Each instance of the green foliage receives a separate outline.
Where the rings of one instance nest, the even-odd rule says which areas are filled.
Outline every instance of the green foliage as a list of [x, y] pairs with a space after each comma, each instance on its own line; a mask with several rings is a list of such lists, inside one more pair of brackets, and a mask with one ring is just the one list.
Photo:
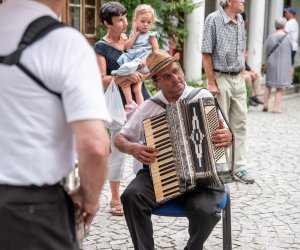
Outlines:
[[[194, 3], [193, 0], [121, 0], [117, 2], [121, 2], [126, 8], [128, 12], [127, 16], [129, 24], [127, 32], [130, 33], [132, 21], [133, 12], [137, 5], [142, 4], [149, 4], [155, 9], [158, 16], [160, 22], [156, 24], [156, 30], [160, 33], [161, 39], [159, 39], [160, 47], [162, 47], [163, 43], [168, 43], [170, 37], [175, 36], [178, 40], [174, 41], [176, 46], [177, 50], [182, 50], [181, 46], [184, 40], [188, 33], [184, 26], [184, 15], [193, 11], [200, 3]], [[101, 24], [97, 29], [97, 38], [99, 39], [104, 36], [106, 32], [105, 28]], [[102, 3], [109, 2], [104, 0]]]
[[298, 66], [299, 67], [295, 67], [294, 75], [293, 82], [294, 83], [300, 83], [300, 67]]

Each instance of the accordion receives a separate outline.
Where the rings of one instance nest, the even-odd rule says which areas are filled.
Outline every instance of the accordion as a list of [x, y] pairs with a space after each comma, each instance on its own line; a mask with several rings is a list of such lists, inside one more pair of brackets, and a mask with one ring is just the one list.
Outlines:
[[150, 165], [150, 170], [157, 203], [163, 203], [193, 189], [197, 186], [204, 185], [218, 185], [233, 182], [233, 159], [231, 163], [230, 161], [226, 147], [215, 147], [211, 139], [211, 133], [219, 128], [219, 122], [217, 109], [215, 100], [213, 97], [201, 98], [196, 101], [190, 102], [186, 100], [182, 100], [165, 106], [167, 111], [143, 121], [147, 146], [152, 146], [158, 149], [158, 154], [154, 163]]

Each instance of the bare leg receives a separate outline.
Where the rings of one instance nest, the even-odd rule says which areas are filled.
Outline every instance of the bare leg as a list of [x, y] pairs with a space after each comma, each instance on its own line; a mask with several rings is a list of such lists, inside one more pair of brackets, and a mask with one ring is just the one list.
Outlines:
[[273, 113], [278, 113], [282, 112], [280, 110], [280, 105], [283, 93], [283, 88], [276, 88], [275, 99], [273, 111]]
[[271, 87], [266, 86], [265, 89], [264, 94], [264, 98], [263, 111], [267, 111], [268, 109], [268, 105], [271, 92]]
[[134, 84], [132, 88], [135, 95], [136, 101], [137, 104], [139, 105], [143, 103], [144, 101], [144, 99], [142, 93], [142, 81], [139, 82], [135, 84]]
[[126, 104], [128, 104], [132, 103], [133, 99], [132, 98], [131, 90], [131, 86], [125, 86], [127, 87], [122, 87], [122, 90], [124, 94], [126, 100]]
[[124, 214], [122, 204], [120, 198], [120, 181], [111, 181], [109, 182], [112, 196], [110, 204], [111, 210], [112, 208], [112, 213], [115, 215], [122, 215]]

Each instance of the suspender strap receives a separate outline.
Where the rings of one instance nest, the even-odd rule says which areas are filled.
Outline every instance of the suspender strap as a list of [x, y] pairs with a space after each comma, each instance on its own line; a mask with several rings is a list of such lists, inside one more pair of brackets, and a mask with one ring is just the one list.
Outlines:
[[192, 90], [184, 100], [189, 101], [193, 99], [202, 89], [203, 88], [196, 88], [192, 89]]
[[156, 96], [151, 97], [150, 100], [157, 104], [165, 109], [166, 109], [166, 104], [162, 101], [161, 100], [158, 96], [154, 95]]
[[65, 25], [57, 20], [49, 16], [43, 16], [36, 19], [28, 25], [16, 50], [10, 54], [6, 56], [0, 56], [0, 63], [8, 65], [15, 65], [25, 73], [29, 77], [33, 80], [40, 86], [49, 92], [61, 98], [60, 94], [53, 91], [46, 87], [44, 83], [24, 66], [24, 65], [20, 63], [20, 58], [23, 52], [26, 48], [46, 35], [51, 31], [55, 29], [60, 27], [64, 27]]
[[54, 95], [56, 95], [60, 100], [61, 98], [61, 94], [57, 93], [50, 89], [37, 77], [22, 64], [19, 62], [15, 65], [20, 69], [33, 80], [40, 86], [46, 90]]
[[235, 147], [235, 139], [234, 134], [231, 128], [227, 119], [218, 103], [216, 98], [215, 97], [215, 102], [217, 109], [218, 110], [219, 110], [224, 121], [232, 135], [231, 152], [231, 168], [233, 174], [234, 172], [234, 167], [235, 155], [234, 151]]
[[[188, 101], [193, 99], [202, 89], [203, 88], [194, 88], [188, 95], [184, 100]], [[151, 97], [150, 100], [157, 104], [165, 109], [166, 109], [166, 104], [162, 101], [161, 101], [159, 97], [155, 95], [156, 96]]]

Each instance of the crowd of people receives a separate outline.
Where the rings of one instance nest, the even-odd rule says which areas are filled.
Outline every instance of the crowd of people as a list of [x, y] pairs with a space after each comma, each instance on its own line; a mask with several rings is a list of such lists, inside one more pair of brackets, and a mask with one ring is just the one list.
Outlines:
[[[105, 3], [100, 7], [99, 18], [107, 33], [91, 47], [82, 34], [67, 26], [60, 26], [43, 35], [28, 47], [19, 44], [22, 35], [29, 26], [44, 16], [49, 16], [56, 23], [63, 10], [64, 0], [52, 0], [20, 1], [12, 0], [0, 6], [0, 23], [7, 23], [0, 27], [0, 36], [6, 38], [0, 40], [0, 115], [0, 153], [2, 161], [0, 168], [0, 213], [2, 225], [0, 232], [0, 245], [8, 250], [19, 249], [20, 244], [25, 249], [78, 249], [75, 214], [82, 215], [86, 228], [90, 225], [100, 206], [99, 200], [104, 183], [108, 180], [111, 192], [110, 208], [113, 215], [125, 217], [132, 240], [135, 249], [154, 249], [153, 230], [151, 220], [152, 211], [160, 206], [156, 201], [149, 166], [156, 160], [159, 150], [145, 145], [144, 120], [165, 112], [165, 106], [189, 97], [194, 90], [185, 81], [184, 72], [179, 62], [179, 54], [172, 55], [159, 48], [159, 33], [153, 30], [158, 19], [155, 10], [148, 4], [138, 5], [134, 12], [129, 38], [126, 34], [128, 25], [126, 8], [120, 3], [113, 1]], [[220, 119], [220, 126], [212, 134], [212, 141], [216, 147], [229, 147], [234, 140], [234, 179], [246, 184], [253, 184], [255, 180], [248, 171], [245, 139], [246, 135], [247, 105], [263, 105], [262, 111], [267, 112], [272, 87], [276, 88], [273, 113], [281, 113], [280, 104], [284, 89], [291, 84], [294, 73], [294, 58], [298, 48], [298, 24], [295, 18], [296, 10], [292, 7], [284, 9], [284, 17], [277, 18], [275, 22], [276, 31], [265, 40], [266, 82], [263, 101], [259, 100], [260, 90], [260, 75], [252, 70], [247, 61], [244, 0], [219, 0], [220, 8], [206, 17], [204, 25], [202, 45], [203, 65], [207, 80], [207, 89], [201, 89], [190, 101], [214, 96], [224, 114], [224, 119], [229, 121], [229, 127]], [[182, 194], [175, 201], [183, 206], [187, 212], [190, 238], [185, 249], [201, 249], [220, 218], [220, 204], [224, 196], [224, 185], [211, 186], [197, 186], [193, 191]], [[127, 121], [115, 129], [106, 129], [111, 120], [105, 101], [104, 93], [110, 84], [117, 84]], [[124, 170], [126, 153], [134, 157], [133, 170], [136, 176], [121, 195], [120, 188]], [[68, 194], [61, 183], [73, 170], [77, 159], [81, 184]], [[151, 80], [158, 93], [152, 97], [144, 84], [144, 80]], [[11, 21], [12, 11], [18, 18]]]

